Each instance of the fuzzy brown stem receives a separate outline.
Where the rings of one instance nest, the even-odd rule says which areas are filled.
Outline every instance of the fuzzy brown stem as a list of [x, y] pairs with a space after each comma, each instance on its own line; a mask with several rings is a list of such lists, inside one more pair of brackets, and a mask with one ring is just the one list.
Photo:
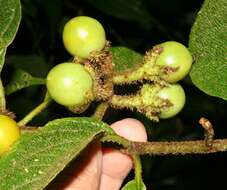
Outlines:
[[207, 154], [211, 153], [227, 151], [227, 139], [216, 139], [218, 140], [214, 140], [211, 147], [207, 146], [204, 140], [190, 141], [185, 141], [179, 142], [181, 141], [175, 142], [149, 142], [145, 143], [137, 142], [131, 142], [130, 146], [126, 148], [128, 153], [136, 153], [142, 155], [146, 154], [155, 155], [166, 155], [170, 154], [175, 155], [179, 154], [183, 155], [188, 154]]

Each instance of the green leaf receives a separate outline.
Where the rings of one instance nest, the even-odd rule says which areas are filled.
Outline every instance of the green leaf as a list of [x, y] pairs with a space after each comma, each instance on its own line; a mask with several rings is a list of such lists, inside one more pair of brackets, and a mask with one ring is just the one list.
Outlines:
[[5, 87], [5, 91], [6, 95], [12, 94], [13, 93], [21, 89], [34, 85], [44, 85], [46, 82], [46, 80], [42, 78], [33, 77], [28, 73], [22, 70], [15, 70], [13, 74], [12, 78], [9, 84]]
[[142, 187], [138, 188], [140, 189], [137, 188], [137, 184], [135, 180], [132, 180], [130, 181], [120, 190], [146, 190], [146, 187], [144, 183], [142, 181]]
[[29, 73], [34, 76], [39, 77], [46, 77], [47, 74], [50, 68], [49, 67], [45, 60], [42, 56], [34, 54], [30, 54], [32, 55], [15, 55], [7, 56], [6, 63], [7, 64], [17, 69], [21, 69]]
[[113, 63], [115, 66], [114, 68], [116, 72], [120, 72], [125, 71], [138, 65], [139, 64], [141, 64], [143, 60], [143, 56], [135, 51], [128, 48], [119, 46], [120, 47], [112, 47], [110, 50], [112, 54], [113, 59]]
[[63, 1], [61, 0], [49, 0], [47, 1], [41, 1], [39, 2], [41, 5], [45, 15], [46, 21], [49, 23], [47, 24], [48, 30], [48, 34], [50, 46], [53, 47], [54, 43], [54, 42], [56, 39], [56, 30], [58, 30], [58, 28], [59, 20], [61, 19], [62, 7]]
[[7, 190], [15, 189], [20, 190], [40, 190], [46, 187], [54, 177], [63, 170], [65, 166], [77, 156], [78, 156], [85, 147], [94, 140], [100, 138], [107, 133], [112, 134], [113, 132], [109, 126], [104, 123], [91, 118], [65, 118], [63, 119], [58, 119], [50, 122], [36, 132], [29, 134], [24, 134], [21, 138], [18, 143], [15, 144], [12, 150], [0, 159], [0, 190]]
[[227, 0], [219, 0], [215, 1], [211, 0], [206, 0], [198, 14], [190, 35], [190, 40], [189, 47], [191, 51], [195, 58], [195, 62], [190, 73], [191, 78], [193, 83], [200, 89], [209, 95], [219, 97], [227, 100], [227, 62], [226, 58], [227, 46]]
[[5, 60], [6, 48], [0, 48], [0, 73], [1, 73]]
[[21, 8], [20, 1], [18, 0], [0, 0], [0, 48], [7, 47], [13, 40], [15, 36], [18, 29], [21, 18]]

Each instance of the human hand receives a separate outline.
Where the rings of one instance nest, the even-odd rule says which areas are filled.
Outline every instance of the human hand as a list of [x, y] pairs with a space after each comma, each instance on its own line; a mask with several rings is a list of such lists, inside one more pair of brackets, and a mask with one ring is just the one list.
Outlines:
[[[79, 165], [80, 166], [76, 165], [75, 168], [70, 168], [70, 172], [66, 176], [70, 176], [56, 189], [63, 190], [119, 190], [125, 178], [128, 174], [132, 168], [133, 164], [131, 159], [128, 155], [124, 154], [117, 150], [110, 148], [102, 148], [100, 143], [90, 145], [88, 148]], [[128, 118], [114, 123], [111, 126], [117, 134], [126, 138], [133, 141], [139, 141], [143, 142], [147, 141], [147, 136], [146, 131], [142, 123], [137, 120]]]

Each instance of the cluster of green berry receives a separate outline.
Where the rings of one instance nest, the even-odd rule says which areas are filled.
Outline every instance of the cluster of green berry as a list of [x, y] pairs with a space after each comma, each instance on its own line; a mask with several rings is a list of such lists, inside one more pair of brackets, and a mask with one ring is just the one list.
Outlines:
[[96, 20], [92, 18], [84, 16], [79, 16], [68, 21], [65, 26], [63, 32], [63, 40], [65, 47], [69, 52], [72, 55], [77, 58], [77, 62], [66, 62], [55, 66], [49, 73], [47, 77], [47, 87], [48, 91], [51, 96], [56, 102], [60, 104], [68, 107], [75, 106], [80, 106], [85, 104], [93, 100], [93, 82], [91, 77], [88, 71], [84, 67], [78, 60], [82, 60], [88, 58], [91, 52], [98, 51], [102, 50], [105, 46], [106, 42], [105, 32], [101, 24]]
[[[143, 81], [145, 80], [154, 83], [144, 84], [138, 95], [132, 98], [120, 96], [111, 96], [108, 102], [114, 107], [119, 108], [127, 107], [133, 109], [135, 108], [152, 119], [159, 118], [168, 118], [174, 116], [183, 108], [185, 101], [185, 94], [183, 88], [178, 84], [171, 84], [179, 81], [187, 75], [190, 69], [192, 62], [192, 56], [185, 46], [177, 42], [170, 41], [155, 46], [152, 50], [148, 51], [144, 57], [143, 65], [133, 70], [131, 68], [130, 72], [114, 73], [113, 74], [112, 84], [129, 84], [136, 81]], [[91, 74], [84, 66], [83, 62], [89, 58], [93, 52], [99, 52], [103, 50], [106, 44], [106, 37], [105, 32], [101, 24], [96, 20], [92, 18], [84, 16], [80, 16], [72, 19], [66, 23], [63, 33], [63, 40], [65, 47], [71, 55], [75, 56], [77, 61], [64, 63], [55, 66], [49, 73], [47, 77], [47, 88], [50, 95], [56, 102], [67, 107], [84, 105], [96, 99], [93, 85], [95, 81]]]
[[[59, 64], [52, 68], [48, 74], [46, 84], [48, 92], [52, 99], [61, 105], [71, 108], [75, 108], [80, 107], [87, 108], [90, 103], [95, 100], [102, 100], [106, 102], [111, 106], [117, 108], [125, 108], [136, 109], [151, 119], [156, 120], [159, 118], [168, 118], [177, 114], [183, 107], [185, 103], [185, 94], [183, 89], [180, 85], [176, 83], [187, 75], [190, 69], [192, 62], [192, 56], [186, 47], [179, 43], [172, 41], [163, 43], [155, 46], [145, 54], [143, 64], [138, 67], [120, 73], [114, 72], [111, 54], [106, 39], [105, 31], [101, 24], [96, 20], [92, 18], [84, 16], [80, 16], [72, 19], [66, 23], [63, 33], [63, 40], [65, 47], [72, 56], [74, 56], [74, 61]], [[0, 115], [0, 155], [9, 150], [11, 145], [20, 137], [20, 130], [16, 122], [8, 116], [4, 115]], [[145, 83], [136, 95], [127, 96], [116, 95], [113, 91], [113, 85], [130, 84], [130, 83], [139, 82]], [[106, 76], [110, 78], [107, 81]], [[98, 90], [97, 86], [101, 87]]]

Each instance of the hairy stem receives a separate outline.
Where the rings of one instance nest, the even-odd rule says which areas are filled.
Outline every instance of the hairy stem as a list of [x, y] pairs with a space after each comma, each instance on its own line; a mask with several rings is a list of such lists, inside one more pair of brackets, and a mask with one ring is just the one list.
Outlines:
[[132, 96], [134, 95], [130, 96], [124, 95], [123, 96], [119, 95], [113, 95], [113, 96], [110, 103], [111, 106], [118, 109], [128, 108], [132, 109], [135, 108], [140, 105], [141, 101], [140, 103], [139, 97], [138, 99], [137, 96]]
[[156, 121], [160, 120], [158, 116], [162, 109], [164, 109], [167, 107], [171, 106], [170, 102], [167, 100], [159, 98], [157, 95], [161, 88], [159, 85], [144, 84], [142, 88], [136, 94], [127, 96], [127, 95], [123, 96], [119, 95], [113, 95], [112, 99], [110, 101], [110, 106], [116, 109], [120, 109], [127, 108], [133, 111], [136, 109], [137, 111], [138, 112], [143, 114], [151, 120]]
[[116, 84], [129, 84], [135, 81], [142, 80], [144, 76], [144, 72], [142, 68], [143, 67], [136, 67], [133, 69], [131, 69], [128, 71], [120, 73], [116, 73], [113, 77], [113, 83]]
[[112, 134], [110, 135], [106, 135], [103, 137], [102, 137], [101, 141], [104, 142], [113, 142], [123, 146], [125, 148], [129, 147], [131, 146], [131, 142], [128, 140], [116, 134]]
[[162, 142], [136, 142], [130, 141], [124, 138], [117, 135], [108, 135], [102, 138], [103, 143], [104, 142], [110, 142], [117, 143], [123, 146], [122, 152], [133, 155], [134, 154], [143, 155], [147, 154], [154, 155], [168, 155], [170, 154], [175, 155], [179, 154], [183, 155], [188, 154], [206, 154], [227, 151], [227, 139], [219, 139], [213, 140], [212, 144], [213, 145], [209, 146], [206, 145], [206, 141], [202, 140], [188, 141], [184, 141]]
[[94, 113], [92, 116], [93, 117], [94, 117], [99, 120], [101, 121], [103, 118], [105, 114], [107, 109], [108, 109], [109, 106], [107, 102], [102, 102], [104, 103], [99, 104]]
[[4, 88], [2, 84], [2, 82], [0, 79], [0, 110], [3, 111], [6, 109], [6, 104], [5, 95]]
[[142, 183], [142, 167], [141, 163], [140, 156], [136, 154], [132, 155], [134, 165], [135, 175], [135, 179], [137, 186], [137, 188], [138, 190], [141, 189]]
[[183, 141], [175, 142], [177, 141], [171, 142], [149, 142], [145, 143], [137, 142], [131, 142], [131, 146], [127, 148], [126, 148], [128, 152], [134, 152], [141, 155], [146, 154], [157, 155], [161, 155], [174, 154], [172, 155], [181, 154], [181, 155], [188, 154], [205, 154], [219, 152], [227, 151], [227, 139], [218, 139], [213, 141], [212, 146], [207, 146], [204, 140], [190, 141]]
[[47, 93], [43, 102], [36, 107], [29, 113], [20, 121], [17, 123], [19, 127], [20, 126], [24, 126], [29, 122], [37, 115], [43, 111], [48, 105], [50, 103], [51, 99], [48, 93]]
[[159, 79], [162, 72], [160, 66], [156, 66], [156, 60], [162, 51], [163, 50], [159, 47], [154, 47], [154, 48], [146, 52], [146, 53], [144, 56], [142, 64], [139, 64], [132, 68], [124, 72], [116, 73], [115, 74], [113, 77], [113, 83], [116, 84], [130, 84], [136, 81], [141, 81], [144, 79], [155, 82], [159, 82], [160, 79]]

